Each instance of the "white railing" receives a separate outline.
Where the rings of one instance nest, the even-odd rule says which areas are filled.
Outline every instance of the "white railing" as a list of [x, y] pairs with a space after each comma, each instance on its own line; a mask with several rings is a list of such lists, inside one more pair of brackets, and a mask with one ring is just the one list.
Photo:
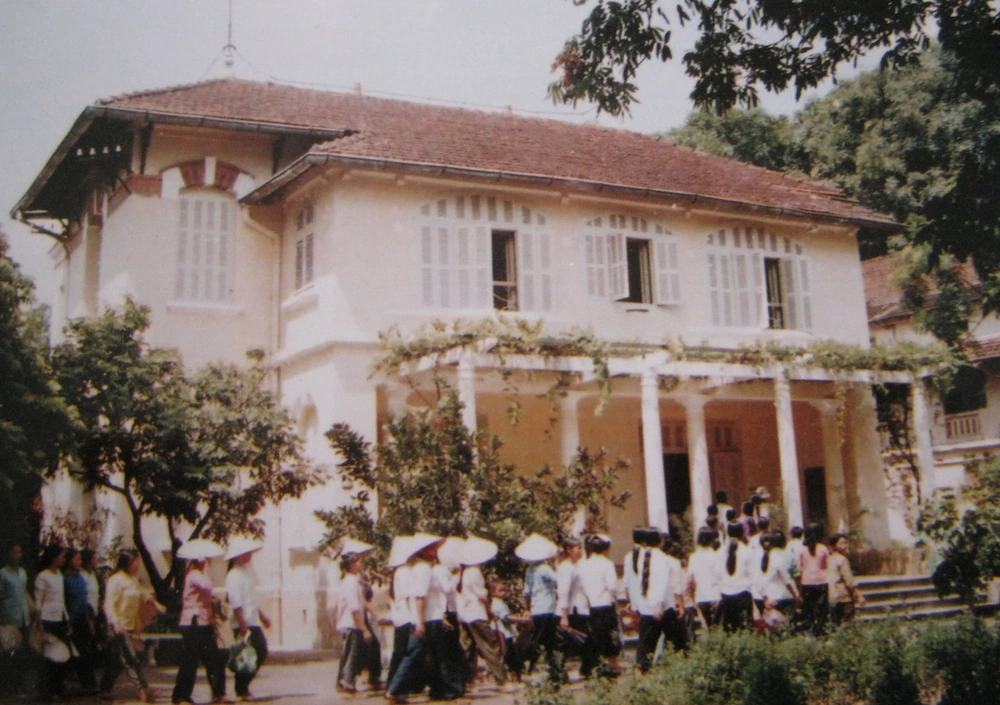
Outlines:
[[947, 440], [950, 442], [957, 442], [971, 440], [976, 440], [982, 438], [979, 416], [979, 412], [968, 412], [970, 413], [956, 414], [946, 416], [945, 423]]

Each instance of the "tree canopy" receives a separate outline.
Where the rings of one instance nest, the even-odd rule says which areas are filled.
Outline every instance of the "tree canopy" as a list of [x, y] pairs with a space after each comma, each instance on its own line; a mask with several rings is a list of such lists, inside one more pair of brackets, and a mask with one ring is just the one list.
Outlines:
[[254, 353], [249, 368], [217, 364], [189, 377], [174, 351], [152, 348], [143, 337], [149, 322], [147, 309], [127, 300], [122, 311], [109, 310], [97, 317], [70, 321], [66, 342], [54, 351], [54, 367], [67, 401], [77, 409], [81, 421], [70, 456], [69, 472], [88, 487], [103, 490], [121, 498], [129, 510], [134, 541], [161, 601], [170, 601], [183, 576], [175, 559], [167, 575], [160, 575], [147, 539], [148, 523], [156, 518], [164, 522], [173, 557], [184, 540], [201, 537], [224, 541], [231, 535], [262, 536], [265, 527], [257, 515], [267, 502], [277, 503], [297, 496], [322, 478], [307, 464], [289, 418], [266, 386], [268, 370], [262, 363], [262, 354]]
[[[376, 545], [379, 562], [384, 566], [393, 537], [423, 531], [445, 536], [478, 535], [495, 541], [501, 549], [492, 568], [505, 577], [517, 576], [519, 566], [513, 548], [532, 531], [560, 541], [567, 533], [577, 510], [585, 509], [588, 531], [607, 529], [608, 508], [625, 504], [629, 493], [616, 493], [617, 472], [627, 464], [623, 460], [606, 461], [604, 454], [581, 449], [567, 468], [544, 466], [532, 475], [519, 474], [514, 466], [500, 462], [501, 439], [485, 430], [473, 435], [462, 423], [462, 406], [453, 389], [447, 388], [436, 404], [424, 409], [412, 409], [387, 421], [384, 441], [374, 446], [345, 424], [334, 425], [326, 435], [342, 459], [339, 473], [353, 492], [351, 503], [334, 510], [316, 513], [328, 528], [324, 542], [328, 550], [337, 551], [343, 538], [349, 535]], [[372, 516], [366, 508], [377, 490], [379, 514]]]
[[5, 540], [21, 542], [28, 552], [36, 545], [40, 523], [40, 490], [45, 472], [54, 469], [59, 460], [61, 446], [69, 437], [72, 421], [70, 413], [60, 396], [51, 375], [46, 311], [34, 306], [34, 286], [7, 255], [7, 240], [0, 232], [0, 534]]
[[[986, 314], [1000, 310], [1000, 227], [1000, 193], [994, 186], [1000, 176], [1000, 107], [996, 94], [974, 97], [960, 89], [961, 78], [955, 56], [936, 48], [923, 53], [918, 64], [894, 72], [872, 71], [843, 84], [823, 98], [812, 102], [790, 120], [734, 109], [721, 116], [702, 111], [690, 116], [685, 126], [668, 134], [668, 138], [715, 153], [832, 182], [863, 205], [891, 215], [906, 228], [903, 235], [888, 243], [882, 235], [859, 234], [863, 258], [908, 245], [907, 252], [900, 259], [904, 294], [918, 321], [943, 340], [956, 344], [965, 334], [979, 305]], [[964, 262], [972, 260], [980, 282], [970, 279]]]
[[739, 104], [749, 107], [757, 106], [760, 88], [776, 93], [793, 87], [797, 95], [836, 75], [839, 68], [873, 52], [882, 52], [882, 66], [899, 67], [912, 64], [934, 37], [956, 57], [957, 76], [963, 92], [978, 96], [993, 89], [1000, 74], [995, 58], [1000, 50], [1000, 16], [991, 0], [853, 0], [792, 2], [788, 0], [614, 0], [573, 0], [578, 6], [592, 5], [579, 33], [568, 40], [552, 67], [563, 75], [548, 88], [555, 101], [575, 104], [582, 99], [596, 104], [599, 109], [616, 115], [628, 112], [637, 97], [636, 71], [647, 60], [673, 60], [671, 27], [696, 23], [698, 34], [694, 47], [681, 58], [689, 75], [696, 80], [691, 97], [696, 106], [722, 112]]

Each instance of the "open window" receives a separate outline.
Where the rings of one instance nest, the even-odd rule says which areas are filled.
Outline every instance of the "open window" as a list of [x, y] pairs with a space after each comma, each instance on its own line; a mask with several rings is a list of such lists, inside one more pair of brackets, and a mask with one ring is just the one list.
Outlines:
[[644, 218], [612, 215], [594, 218], [586, 223], [587, 229], [584, 236], [584, 247], [587, 291], [590, 296], [632, 303], [670, 305], [680, 303], [680, 280], [677, 242], [660, 223], [651, 224]]
[[516, 233], [512, 231], [492, 231], [492, 239], [493, 306], [496, 310], [507, 311], [518, 311], [518, 305]]
[[799, 244], [761, 229], [735, 228], [730, 230], [723, 229], [708, 235], [707, 270], [712, 324], [719, 327], [766, 328], [774, 330], [812, 330], [812, 317], [808, 259]]

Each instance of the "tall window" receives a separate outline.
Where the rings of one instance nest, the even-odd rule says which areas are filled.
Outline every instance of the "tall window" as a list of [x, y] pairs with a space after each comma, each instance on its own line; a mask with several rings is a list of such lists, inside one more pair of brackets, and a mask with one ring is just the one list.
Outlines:
[[679, 245], [662, 224], [649, 222], [643, 217], [613, 214], [609, 216], [598, 216], [586, 222], [584, 237], [584, 256], [586, 267], [586, 283], [588, 295], [597, 298], [647, 304], [672, 305], [680, 302]]
[[232, 301], [234, 261], [234, 236], [235, 206], [232, 199], [226, 195], [206, 192], [181, 195], [179, 206], [175, 291], [175, 299], [183, 301], [213, 303], [227, 303]]
[[812, 330], [812, 323], [809, 263], [801, 245], [785, 237], [778, 237], [775, 233], [753, 228], [720, 229], [708, 235], [708, 282], [712, 324], [718, 327]]
[[552, 238], [544, 215], [527, 206], [497, 197], [464, 194], [436, 200], [421, 207], [420, 248], [420, 295], [423, 306], [444, 309], [488, 309], [528, 312], [547, 312], [553, 309], [552, 270]]
[[309, 204], [296, 215], [296, 224], [297, 234], [295, 244], [295, 290], [300, 289], [312, 283], [314, 278], [314, 235], [312, 231], [312, 225], [314, 218], [313, 204]]
[[514, 311], [518, 310], [516, 255], [515, 243], [516, 239], [516, 233], [509, 231], [492, 231], [492, 265], [493, 287], [493, 304], [495, 309], [499, 310]]

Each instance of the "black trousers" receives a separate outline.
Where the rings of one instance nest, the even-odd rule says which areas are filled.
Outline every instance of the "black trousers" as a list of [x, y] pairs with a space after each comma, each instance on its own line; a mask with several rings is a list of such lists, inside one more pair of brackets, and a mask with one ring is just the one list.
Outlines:
[[196, 622], [190, 626], [181, 626], [182, 644], [177, 675], [172, 695], [172, 702], [190, 701], [196, 678], [198, 665], [203, 664], [213, 698], [225, 696], [225, 654], [217, 645], [214, 627], [210, 625], [198, 626]]
[[126, 634], [109, 631], [104, 648], [104, 669], [101, 680], [100, 689], [103, 693], [110, 693], [117, 679], [124, 670], [128, 669], [131, 676], [138, 684], [140, 688], [148, 688], [148, 682], [144, 675], [142, 660], [135, 652], [131, 638]]
[[581, 658], [580, 675], [588, 679], [598, 663], [597, 653], [590, 629], [590, 616], [578, 614], [574, 612], [568, 618], [570, 628], [586, 635], [585, 641], [581, 644], [566, 636], [562, 637], [562, 650], [565, 655], [577, 655]]
[[642, 672], [647, 672], [652, 664], [652, 660], [655, 653], [656, 647], [663, 630], [662, 619], [657, 619], [652, 615], [640, 615], [636, 663]]
[[412, 625], [409, 624], [401, 626], [396, 626], [393, 635], [393, 649], [390, 660], [386, 681], [387, 683], [391, 683], [395, 674], [403, 660], [407, 650], [407, 646], [412, 629]]
[[803, 601], [798, 628], [796, 629], [808, 632], [815, 636], [821, 636], [824, 632], [828, 609], [828, 584], [811, 585], [803, 584], [801, 588]]
[[[249, 627], [249, 632], [248, 643], [255, 651], [257, 655], [257, 671], [261, 668], [268, 654], [268, 644], [262, 628], [258, 626]], [[238, 697], [249, 693], [249, 685], [255, 676], [256, 672], [252, 675], [248, 675], [237, 673], [234, 675], [235, 687], [235, 692]], [[234, 636], [239, 639], [240, 635], [234, 631]]]
[[78, 656], [72, 659], [71, 663], [74, 667], [81, 686], [89, 691], [97, 687], [95, 672], [97, 664], [97, 646], [95, 636], [88, 620], [76, 623], [72, 623], [72, 632], [69, 637], [78, 652]]
[[606, 658], [617, 657], [621, 652], [618, 630], [618, 618], [616, 610], [613, 605], [602, 607], [592, 607], [590, 618], [591, 636], [597, 656]]
[[753, 596], [748, 590], [735, 595], [723, 594], [720, 603], [721, 622], [724, 629], [728, 632], [732, 632], [753, 627]]
[[540, 657], [543, 649], [550, 672], [550, 676], [554, 681], [559, 682], [563, 680], [565, 676], [561, 653], [558, 648], [558, 633], [559, 617], [553, 614], [544, 614], [542, 615], [533, 615], [533, 626], [529, 673], [533, 670], [535, 664]]
[[[65, 677], [69, 663], [58, 663], [45, 659], [44, 680], [41, 684], [41, 692], [49, 697], [62, 697]], [[45, 631], [51, 638], [55, 638], [64, 642], [68, 649], [71, 643], [68, 635], [69, 623], [65, 621], [59, 622], [43, 621], [42, 625]]]

